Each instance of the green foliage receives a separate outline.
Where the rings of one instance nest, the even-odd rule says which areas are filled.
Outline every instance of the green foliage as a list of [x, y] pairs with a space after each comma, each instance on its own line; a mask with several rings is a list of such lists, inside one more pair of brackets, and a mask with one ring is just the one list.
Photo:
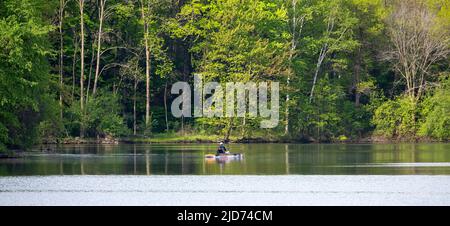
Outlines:
[[90, 98], [86, 106], [87, 111], [84, 116], [82, 121], [85, 126], [87, 133], [96, 136], [109, 136], [116, 137], [125, 135], [129, 133], [128, 129], [125, 124], [122, 116], [121, 115], [121, 107], [119, 104], [117, 96], [108, 92], [100, 91], [94, 98]]
[[0, 124], [0, 152], [2, 152], [6, 150], [5, 144], [8, 143], [8, 129], [2, 124]]
[[427, 136], [435, 138], [441, 140], [450, 140], [450, 114], [449, 116], [450, 108], [450, 76], [448, 75], [444, 76], [439, 87], [432, 94], [425, 98], [422, 104], [421, 114], [422, 120], [418, 134], [422, 136]]
[[[405, 83], [399, 80], [390, 63], [379, 61], [380, 50], [389, 45], [385, 20], [395, 9], [395, 1], [373, 0], [300, 0], [296, 1], [274, 0], [192, 0], [188, 1], [148, 0], [131, 1], [111, 0], [106, 1], [99, 65], [96, 64], [99, 22], [99, 1], [85, 1], [84, 15], [80, 15], [77, 1], [66, 1], [61, 32], [55, 26], [59, 21], [59, 1], [29, 0], [2, 0], [0, 7], [0, 150], [8, 148], [28, 148], [41, 138], [58, 138], [68, 136], [79, 136], [81, 124], [87, 137], [128, 136], [136, 122], [138, 135], [152, 135], [168, 130], [172, 138], [181, 130], [206, 136], [243, 138], [256, 137], [317, 141], [341, 141], [358, 139], [373, 134], [397, 138], [421, 136], [444, 140], [449, 139], [449, 103], [448, 60], [442, 60], [430, 66], [430, 73], [424, 77], [425, 96], [412, 101], [402, 95], [405, 91]], [[193, 118], [175, 119], [170, 112], [171, 101], [176, 97], [170, 95], [171, 85], [177, 81], [191, 82], [195, 73], [203, 74], [204, 81], [231, 82], [280, 81], [280, 127], [269, 130], [259, 128], [260, 118]], [[450, 34], [448, 0], [419, 0], [410, 3], [425, 2], [436, 15], [432, 30], [440, 34]], [[144, 125], [146, 104], [145, 48], [142, 41], [148, 39], [150, 58], [150, 87], [151, 123]], [[80, 92], [80, 16], [85, 20], [84, 93]], [[100, 73], [97, 87], [100, 91], [93, 95], [93, 78], [98, 65]], [[81, 94], [85, 97], [85, 109], [81, 113], [80, 104]], [[315, 90], [310, 101], [311, 92], [317, 69], [317, 76]], [[290, 129], [286, 135], [283, 127], [288, 121]], [[61, 46], [63, 57], [61, 66], [59, 56]], [[284, 114], [285, 106], [289, 113], [286, 119]], [[61, 68], [62, 80], [58, 77]]]
[[72, 105], [65, 114], [65, 126], [70, 133], [71, 134], [79, 134], [80, 124], [84, 125], [86, 135], [92, 137], [103, 137], [107, 136], [118, 137], [129, 134], [129, 130], [125, 124], [124, 119], [121, 115], [121, 107], [118, 102], [119, 100], [117, 96], [104, 90], [99, 90], [95, 97], [89, 99], [86, 105], [86, 112], [82, 113], [80, 109], [80, 105], [76, 104]]
[[382, 103], [374, 112], [373, 122], [376, 127], [375, 133], [389, 137], [414, 137], [417, 135], [424, 137], [429, 137], [444, 141], [449, 139], [450, 135], [450, 117], [448, 114], [450, 107], [449, 89], [450, 85], [448, 75], [442, 75], [439, 86], [433, 90], [430, 90], [428, 94], [423, 100], [418, 103], [406, 96], [400, 97], [394, 100], [388, 100]]
[[46, 5], [43, 1], [19, 0], [21, 1], [5, 0], [0, 3], [0, 46], [2, 46], [0, 52], [0, 146], [5, 146], [16, 148], [27, 148], [31, 146], [38, 137], [37, 126], [41, 120], [45, 119], [45, 115], [42, 111], [44, 101], [40, 94], [49, 92], [48, 87], [48, 83], [50, 79], [49, 72], [50, 68], [47, 59], [50, 55], [50, 47], [47, 40], [52, 27], [44, 16], [47, 5], [49, 7], [53, 4]]
[[44, 116], [42, 120], [38, 125], [38, 130], [39, 138], [51, 138], [55, 139], [56, 138], [65, 137], [67, 134], [65, 130], [64, 123], [61, 117], [60, 112], [61, 108], [53, 95], [46, 94], [41, 96], [42, 100], [40, 104], [40, 113]]
[[[242, 82], [257, 81], [263, 79], [274, 79], [283, 73], [283, 64], [286, 60], [287, 42], [287, 12], [285, 8], [275, 2], [254, 0], [244, 2], [236, 0], [226, 1], [217, 0], [209, 2], [193, 1], [183, 7], [178, 15], [178, 21], [172, 21], [173, 35], [177, 37], [190, 38], [197, 36], [190, 51], [197, 55], [193, 64], [195, 72], [201, 74], [207, 81], [230, 82]], [[203, 118], [196, 120], [202, 130], [211, 130], [225, 135], [230, 130], [230, 126], [235, 127], [239, 124], [237, 119], [216, 118]]]
[[416, 116], [418, 112], [417, 103], [413, 100], [406, 96], [402, 96], [394, 100], [389, 100], [385, 102], [379, 107], [375, 111], [373, 119], [373, 123], [376, 127], [376, 133], [382, 135], [389, 137], [410, 137], [415, 135], [417, 129]]
[[[330, 79], [324, 78], [319, 81], [316, 88], [317, 92], [313, 102], [311, 104], [306, 96], [300, 98], [301, 103], [297, 106], [300, 110], [292, 113], [294, 118], [297, 118], [293, 125], [297, 131], [295, 132], [303, 135], [303, 136], [311, 138], [318, 141], [330, 141], [336, 139], [340, 136], [349, 136], [353, 135], [351, 130], [347, 131], [344, 128], [349, 125], [347, 123], [351, 117], [347, 108], [352, 105], [344, 99], [345, 96], [342, 87], [339, 86], [333, 83]], [[354, 118], [351, 122], [357, 122]]]
[[343, 95], [342, 88], [331, 85], [328, 80], [324, 79], [318, 83], [317, 88], [317, 94], [315, 97], [313, 104], [313, 110], [309, 122], [317, 133], [316, 136], [319, 140], [328, 140], [333, 137], [340, 135], [339, 132], [340, 128], [341, 115], [338, 109], [340, 104], [342, 100]]
[[367, 134], [373, 129], [371, 123], [372, 115], [372, 111], [369, 111], [365, 106], [355, 107], [355, 103], [351, 102], [347, 100], [343, 100], [340, 106], [341, 118], [342, 131], [340, 132], [348, 137], [355, 139], [361, 138]]

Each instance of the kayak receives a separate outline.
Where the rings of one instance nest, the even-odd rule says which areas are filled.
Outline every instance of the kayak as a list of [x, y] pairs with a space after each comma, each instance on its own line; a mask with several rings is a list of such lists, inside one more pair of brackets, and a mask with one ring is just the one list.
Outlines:
[[210, 154], [205, 155], [205, 158], [209, 158], [209, 159], [213, 158], [217, 159], [228, 158], [239, 159], [243, 158], [243, 154], [239, 153], [230, 153], [228, 154], [222, 154], [218, 155]]

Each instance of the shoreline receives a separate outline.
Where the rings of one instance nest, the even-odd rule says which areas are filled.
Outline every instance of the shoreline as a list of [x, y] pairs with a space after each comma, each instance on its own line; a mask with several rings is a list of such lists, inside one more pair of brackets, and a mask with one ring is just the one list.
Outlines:
[[[103, 138], [80, 138], [76, 137], [56, 139], [44, 139], [39, 143], [33, 146], [38, 148], [44, 151], [46, 146], [57, 145], [108, 145], [131, 144], [216, 144], [220, 139], [216, 136], [209, 137], [203, 136], [174, 136], [172, 137], [151, 137], [147, 138], [143, 137], [133, 137], [113, 138], [109, 137]], [[407, 143], [411, 144], [440, 143], [449, 143], [449, 141], [442, 141], [430, 139], [391, 139], [376, 137], [368, 137], [356, 140], [338, 141], [321, 142], [290, 139], [284, 139], [250, 138], [246, 139], [240, 138], [234, 138], [227, 142], [229, 144], [345, 144], [349, 145], [366, 144], [398, 144]], [[0, 153], [0, 159], [17, 158], [22, 157], [23, 153], [30, 150], [14, 149], [8, 149], [5, 151]]]
[[[103, 138], [80, 138], [76, 137], [57, 139], [44, 139], [37, 145], [68, 144], [214, 144], [222, 140], [219, 136], [203, 136], [193, 135], [191, 136], [187, 135], [185, 136], [171, 136], [163, 137], [159, 136], [153, 137], [131, 137], [113, 138], [109, 137]], [[388, 138], [376, 136], [372, 136], [359, 139], [340, 141], [319, 141], [303, 139], [275, 138], [264, 138], [260, 137], [250, 138], [232, 138], [226, 143], [235, 144], [278, 144], [276, 143], [285, 144], [383, 144], [416, 143], [447, 143], [450, 141], [441, 141], [429, 138]]]

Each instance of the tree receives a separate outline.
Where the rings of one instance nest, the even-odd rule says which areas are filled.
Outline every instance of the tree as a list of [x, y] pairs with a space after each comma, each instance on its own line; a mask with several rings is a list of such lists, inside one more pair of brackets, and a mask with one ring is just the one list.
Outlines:
[[143, 74], [140, 69], [139, 65], [139, 61], [137, 57], [132, 57], [125, 66], [121, 68], [121, 73], [127, 76], [132, 80], [133, 84], [133, 94], [132, 98], [133, 104], [133, 135], [137, 135], [137, 90], [139, 82], [140, 82], [145, 79], [144, 78]]
[[405, 92], [414, 103], [418, 102], [422, 96], [426, 87], [426, 83], [433, 75], [432, 70], [432, 66], [441, 60], [446, 58], [450, 52], [450, 39], [449, 30], [444, 30], [436, 24], [437, 12], [433, 11], [422, 0], [410, 0], [406, 1], [396, 1], [394, 5], [393, 11], [387, 21], [388, 34], [391, 42], [391, 47], [384, 52], [382, 58], [384, 60], [393, 62], [393, 69], [402, 76], [406, 84], [406, 88]]
[[424, 101], [422, 103], [420, 112], [423, 120], [420, 124], [418, 134], [425, 137], [432, 137], [439, 140], [444, 141], [450, 140], [450, 116], [447, 114], [450, 110], [450, 74], [447, 73], [446, 75], [442, 75], [441, 78], [440, 85], [434, 88], [430, 94], [426, 96]]
[[293, 64], [294, 64], [294, 60], [296, 56], [298, 49], [299, 40], [302, 34], [304, 24], [306, 17], [310, 15], [297, 9], [301, 7], [298, 0], [293, 0], [288, 2], [289, 6], [288, 10], [289, 14], [289, 32], [291, 36], [289, 56], [289, 72], [287, 76], [286, 87], [285, 112], [285, 135], [288, 135], [289, 131], [289, 112], [290, 96], [289, 92], [290, 87], [291, 77], [295, 71]]
[[[82, 118], [83, 118], [84, 114], [84, 66], [85, 68], [84, 60], [85, 56], [84, 54], [85, 48], [84, 50], [85, 39], [84, 18], [84, 0], [78, 0], [80, 13], [80, 38], [81, 42], [80, 53], [80, 107]], [[80, 122], [80, 137], [84, 137], [84, 130], [83, 119]]]
[[325, 59], [329, 54], [334, 52], [351, 50], [355, 47], [356, 43], [349, 35], [352, 28], [357, 22], [356, 18], [352, 16], [345, 4], [345, 0], [335, 0], [331, 1], [318, 2], [316, 11], [324, 12], [324, 14], [321, 21], [325, 26], [323, 33], [319, 40], [321, 45], [314, 72], [313, 81], [310, 93], [309, 101], [312, 102], [314, 97], [314, 92], [320, 70]]
[[360, 107], [362, 96], [370, 94], [375, 88], [374, 78], [371, 74], [378, 65], [376, 64], [378, 60], [376, 56], [380, 53], [378, 51], [384, 44], [384, 37], [382, 32], [384, 27], [383, 18], [384, 16], [382, 0], [352, 0], [351, 10], [355, 17], [358, 18], [358, 23], [354, 26], [352, 31], [354, 38], [357, 42], [357, 45], [353, 53], [352, 59], [353, 69], [352, 83], [350, 84], [349, 90], [354, 97], [354, 103], [355, 107]]
[[[50, 67], [48, 60], [51, 54], [51, 47], [48, 43], [49, 33], [54, 29], [47, 14], [58, 7], [54, 4], [48, 4], [44, 1], [35, 0], [5, 0], [0, 2], [0, 126], [0, 152], [7, 148], [28, 148], [33, 145], [38, 137], [38, 124], [47, 119], [46, 110], [46, 103], [53, 103], [57, 105], [57, 94], [53, 93], [51, 88], [57, 89], [51, 86]], [[59, 120], [57, 116], [48, 120]]]
[[[278, 1], [272, 2], [255, 0], [242, 2], [237, 0], [230, 1], [214, 1], [207, 3], [199, 1], [193, 1], [183, 7], [177, 17], [178, 20], [173, 32], [178, 36], [195, 40], [190, 50], [194, 56], [193, 63], [195, 72], [202, 75], [205, 81], [236, 82], [243, 82], [258, 81], [263, 79], [272, 80], [282, 77], [286, 74], [286, 65], [289, 49], [289, 45], [287, 28], [288, 24], [287, 9]], [[200, 119], [196, 121], [203, 127], [216, 128], [221, 128], [220, 132], [224, 135], [224, 139], [228, 140], [233, 130], [239, 125], [244, 136], [247, 127], [252, 125], [251, 121], [259, 119], [251, 118], [246, 116], [241, 119], [236, 117], [208, 119]]]
[[[25, 147], [33, 144], [39, 136], [57, 138], [64, 135], [85, 137], [135, 135], [141, 132], [145, 134], [172, 131], [219, 134], [227, 141], [236, 135], [244, 139], [256, 137], [313, 141], [333, 141], [341, 137], [361, 137], [370, 135], [372, 131], [393, 137], [414, 137], [418, 135], [443, 140], [448, 136], [448, 117], [443, 117], [448, 107], [447, 93], [448, 85], [448, 55], [450, 51], [450, 6], [448, 0], [247, 0], [194, 0], [184, 1], [162, 0], [108, 0], [86, 1], [2, 0], [0, 4], [0, 132], [0, 148]], [[171, 83], [177, 80], [191, 82], [195, 74], [203, 75], [203, 82], [215, 81], [221, 83], [275, 81], [280, 82], [285, 124], [270, 130], [258, 128], [262, 119], [248, 112], [240, 117], [228, 117], [177, 119], [170, 116], [168, 109], [172, 97], [168, 95]]]
[[150, 15], [150, 1], [146, 0], [141, 0], [141, 13], [142, 17], [141, 18], [143, 22], [143, 31], [144, 38], [143, 36], [145, 51], [145, 63], [146, 85], [146, 102], [145, 123], [147, 127], [150, 123], [150, 63], [151, 65], [150, 58], [150, 54], [149, 33], [149, 20], [148, 22]]
[[64, 42], [63, 23], [65, 15], [65, 8], [67, 4], [67, 0], [60, 0], [60, 2], [58, 12], [58, 20], [59, 40], [60, 45], [59, 54], [59, 68], [60, 88], [59, 96], [60, 112], [60, 117], [62, 121], [63, 115], [63, 96], [64, 74]]
[[105, 17], [105, 7], [107, 0], [99, 0], [99, 25], [97, 41], [97, 45], [96, 62], [96, 67], [94, 81], [93, 92], [93, 96], [95, 96], [99, 74], [100, 66], [100, 53], [102, 40], [103, 30], [103, 24]]

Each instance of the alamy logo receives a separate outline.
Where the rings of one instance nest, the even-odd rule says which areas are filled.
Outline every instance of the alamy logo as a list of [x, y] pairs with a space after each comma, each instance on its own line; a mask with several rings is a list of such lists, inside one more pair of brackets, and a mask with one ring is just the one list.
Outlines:
[[[260, 128], [273, 128], [277, 126], [279, 122], [279, 82], [270, 82], [270, 107], [268, 107], [269, 102], [268, 91], [268, 82], [262, 82], [258, 84], [254, 82], [242, 83], [229, 82], [225, 84], [225, 93], [222, 85], [217, 82], [208, 82], [203, 85], [203, 80], [201, 75], [194, 75], [194, 90], [193, 92], [194, 102], [193, 106], [194, 110], [192, 115], [191, 86], [186, 82], [178, 82], [174, 84], [171, 89], [171, 94], [181, 94], [172, 103], [171, 110], [174, 117], [216, 117], [245, 117], [248, 109], [248, 116], [253, 118], [258, 117], [258, 112], [262, 119], [260, 123]], [[224, 95], [226, 104], [224, 105]], [[247, 99], [247, 92], [248, 94], [248, 102]]]

